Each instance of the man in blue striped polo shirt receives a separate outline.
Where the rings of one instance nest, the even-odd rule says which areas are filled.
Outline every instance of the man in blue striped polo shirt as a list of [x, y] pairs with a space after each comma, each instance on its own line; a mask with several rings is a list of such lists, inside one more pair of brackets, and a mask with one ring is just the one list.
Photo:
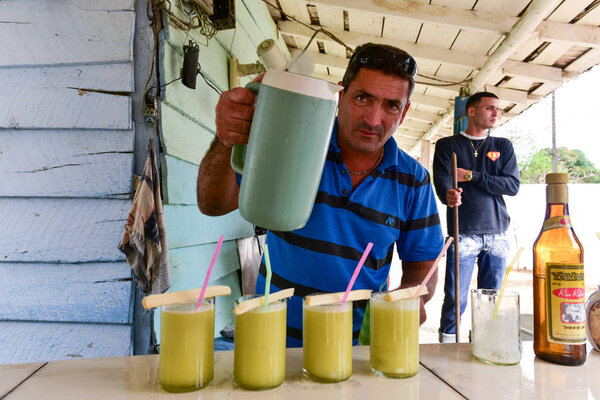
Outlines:
[[[443, 246], [443, 235], [428, 171], [399, 148], [392, 136], [403, 120], [410, 105], [409, 98], [413, 90], [417, 67], [413, 58], [405, 52], [392, 46], [367, 43], [358, 47], [351, 58], [341, 84], [345, 88], [340, 94], [338, 114], [315, 203], [310, 218], [304, 227], [290, 232], [268, 231], [267, 240], [272, 268], [271, 292], [294, 286], [296, 294], [288, 301], [288, 347], [302, 346], [302, 297], [312, 293], [344, 291], [368, 241], [374, 245], [353, 287], [353, 289], [385, 290], [395, 244], [402, 263], [401, 287], [419, 285]], [[256, 95], [245, 88], [236, 88], [223, 93], [216, 108], [217, 135], [199, 168], [197, 190], [200, 210], [207, 215], [221, 215], [236, 209], [239, 190], [238, 180], [229, 163], [232, 145], [247, 143]], [[358, 338], [367, 302], [355, 302], [353, 318], [354, 339]], [[426, 319], [424, 303], [432, 297], [437, 281], [437, 273], [428, 283], [429, 294], [421, 298], [421, 323]], [[265, 266], [262, 262], [257, 281], [256, 293], [264, 292]]]

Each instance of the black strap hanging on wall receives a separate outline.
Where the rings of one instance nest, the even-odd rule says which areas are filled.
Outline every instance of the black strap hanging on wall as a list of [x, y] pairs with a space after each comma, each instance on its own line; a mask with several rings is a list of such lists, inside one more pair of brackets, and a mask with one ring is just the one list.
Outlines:
[[196, 89], [196, 83], [197, 75], [199, 72], [198, 64], [199, 52], [199, 48], [198, 44], [191, 40], [190, 40], [188, 44], [183, 46], [184, 56], [183, 62], [183, 66], [181, 78], [182, 78], [182, 83], [187, 87], [192, 89]]

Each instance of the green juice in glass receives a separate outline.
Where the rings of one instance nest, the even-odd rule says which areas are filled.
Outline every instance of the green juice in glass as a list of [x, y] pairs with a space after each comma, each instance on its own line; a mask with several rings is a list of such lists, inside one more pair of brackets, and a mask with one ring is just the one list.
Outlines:
[[165, 390], [171, 392], [188, 392], [202, 388], [212, 381], [213, 377], [214, 355], [214, 299], [206, 299], [198, 309], [196, 309], [197, 302], [193, 302], [169, 305], [161, 307], [161, 336], [159, 370], [161, 387]]
[[304, 374], [313, 380], [320, 382], [338, 382], [348, 379], [352, 374], [352, 302], [329, 305], [309, 306], [303, 305], [303, 366]]
[[[251, 390], [263, 390], [278, 387], [285, 379], [286, 331], [286, 323], [287, 307], [286, 298], [269, 305], [267, 310], [260, 306], [236, 316], [234, 341], [234, 383], [243, 388]], [[254, 295], [240, 297], [239, 302], [252, 298]]]
[[370, 350], [370, 367], [374, 373], [391, 378], [407, 378], [418, 374], [419, 358], [419, 349], [418, 345], [420, 298], [399, 300], [392, 302], [385, 302], [384, 297], [387, 293], [373, 293], [370, 300], [370, 333], [371, 337]]

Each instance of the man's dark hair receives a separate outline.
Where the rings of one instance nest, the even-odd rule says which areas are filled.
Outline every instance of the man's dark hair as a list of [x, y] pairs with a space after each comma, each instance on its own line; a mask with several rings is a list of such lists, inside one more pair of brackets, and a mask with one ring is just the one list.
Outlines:
[[465, 108], [465, 112], [468, 116], [468, 110], [470, 107], [474, 107], [478, 105], [482, 98], [489, 97], [498, 99], [498, 96], [493, 93], [484, 91], [482, 92], [478, 92], [470, 96], [466, 103]]
[[357, 47], [350, 59], [342, 81], [342, 86], [346, 89], [355, 78], [361, 68], [377, 70], [389, 75], [395, 75], [409, 82], [409, 87], [408, 98], [412, 93], [415, 85], [414, 78], [417, 72], [417, 66], [415, 60], [406, 52], [393, 46], [382, 44], [366, 43]]

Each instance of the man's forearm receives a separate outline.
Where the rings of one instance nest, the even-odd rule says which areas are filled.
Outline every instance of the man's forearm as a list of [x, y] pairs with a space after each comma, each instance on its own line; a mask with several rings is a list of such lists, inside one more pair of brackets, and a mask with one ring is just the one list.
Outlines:
[[231, 149], [222, 144], [216, 136], [215, 137], [209, 149], [200, 164], [198, 173], [197, 184], [197, 195], [198, 207], [203, 214], [214, 216], [223, 215], [235, 210], [238, 206], [239, 187], [236, 180], [236, 175], [230, 165]]
[[[402, 262], [402, 267], [403, 273], [401, 281], [401, 288], [416, 286], [421, 284], [433, 264], [434, 260], [427, 260], [429, 261], [413, 262]], [[429, 280], [426, 285], [428, 292], [426, 295], [420, 296], [421, 302], [421, 306], [420, 323], [422, 324], [426, 319], [426, 314], [424, 304], [430, 300], [434, 295], [437, 284], [438, 276], [437, 271], [435, 271]]]
[[[435, 260], [427, 260], [429, 261], [413, 262], [403, 262], [402, 265], [403, 273], [401, 281], [401, 287], [408, 287], [417, 286], [421, 284], [429, 271]], [[429, 301], [433, 296], [436, 289], [438, 275], [436, 270], [427, 283], [428, 294], [421, 296], [425, 302]]]

